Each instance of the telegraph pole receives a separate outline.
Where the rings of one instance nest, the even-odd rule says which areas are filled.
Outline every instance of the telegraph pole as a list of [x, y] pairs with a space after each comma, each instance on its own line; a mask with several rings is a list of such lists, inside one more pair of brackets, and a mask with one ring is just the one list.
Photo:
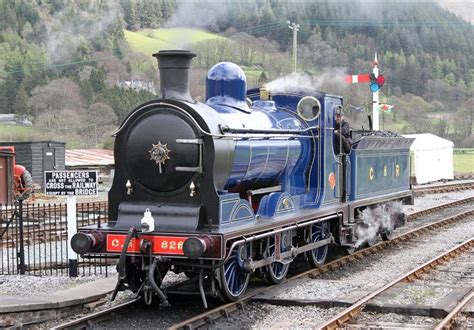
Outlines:
[[297, 70], [297, 33], [299, 30], [300, 25], [293, 22], [287, 21], [288, 27], [292, 30], [293, 34], [293, 54], [294, 68], [294, 72], [298, 71]]

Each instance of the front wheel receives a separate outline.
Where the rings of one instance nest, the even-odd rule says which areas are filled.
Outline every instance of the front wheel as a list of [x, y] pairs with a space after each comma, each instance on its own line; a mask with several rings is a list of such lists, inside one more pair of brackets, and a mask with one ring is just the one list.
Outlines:
[[245, 261], [250, 258], [250, 245], [240, 245], [230, 252], [231, 254], [230, 258], [226, 261], [224, 265], [219, 268], [218, 275], [220, 286], [220, 295], [222, 300], [227, 301], [237, 301], [245, 292], [249, 282], [250, 274], [244, 268]]

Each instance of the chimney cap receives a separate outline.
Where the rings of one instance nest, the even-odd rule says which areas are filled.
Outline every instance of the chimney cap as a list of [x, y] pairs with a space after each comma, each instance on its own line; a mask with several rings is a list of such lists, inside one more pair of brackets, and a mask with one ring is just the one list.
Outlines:
[[190, 69], [190, 60], [196, 56], [196, 54], [191, 52], [187, 50], [162, 50], [152, 55], [158, 59], [159, 67], [160, 69], [173, 68], [185, 68]]

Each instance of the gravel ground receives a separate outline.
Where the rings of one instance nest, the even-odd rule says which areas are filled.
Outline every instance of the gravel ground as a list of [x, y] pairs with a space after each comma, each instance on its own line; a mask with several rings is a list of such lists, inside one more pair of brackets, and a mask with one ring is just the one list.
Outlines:
[[[412, 329], [411, 325], [417, 325], [416, 329], [420, 329], [419, 326], [426, 326], [426, 329], [432, 329], [439, 323], [439, 319], [427, 317], [419, 316], [402, 315], [393, 313], [379, 314], [364, 312], [357, 317], [357, 322], [359, 326], [364, 323], [368, 326], [364, 328], [369, 328], [371, 324], [375, 325], [379, 324], [381, 325], [385, 323], [387, 327], [390, 324], [403, 324], [405, 329]], [[373, 322], [375, 316], [377, 316], [377, 322]], [[381, 327], [374, 326], [373, 329], [380, 329]], [[393, 329], [395, 327], [389, 327]]]
[[[57, 291], [69, 288], [82, 283], [92, 281], [98, 279], [98, 276], [92, 276], [72, 278], [66, 276], [30, 276], [8, 275], [0, 275], [0, 295], [25, 295], [25, 291], [30, 295], [34, 295]], [[411, 206], [404, 206], [405, 211], [409, 214], [415, 212], [431, 207], [468, 197], [473, 196], [474, 192], [471, 190], [441, 194], [426, 195], [415, 199], [415, 205]], [[164, 278], [166, 282], [170, 281], [174, 283], [177, 279], [176, 275], [171, 272]], [[116, 276], [115, 267], [111, 267], [109, 272], [110, 276]]]
[[[407, 267], [424, 261], [426, 257], [425, 253], [433, 249], [433, 255], [451, 243], [449, 238], [458, 237], [458, 242], [464, 237], [472, 237], [474, 233], [472, 226], [465, 226], [461, 228], [457, 227], [445, 230], [436, 236], [436, 240], [432, 236], [420, 239], [419, 244], [425, 245], [436, 241], [434, 247], [420, 249], [419, 247], [393, 257], [382, 258], [387, 261], [382, 265], [377, 266], [370, 263], [359, 265], [361, 269], [350, 275], [339, 274], [338, 281], [350, 280], [350, 290], [336, 281], [314, 281], [314, 283], [318, 283], [316, 287], [302, 287], [292, 296], [302, 298], [308, 291], [315, 292], [326, 292], [329, 297], [337, 297], [337, 292], [350, 292], [358, 291], [364, 288], [372, 290], [374, 286], [381, 285]], [[315, 327], [314, 320], [323, 320], [340, 312], [341, 308], [324, 309], [313, 307], [279, 307], [258, 303], [247, 306], [244, 312], [235, 317], [239, 320], [225, 320], [215, 325], [216, 329], [223, 326], [242, 327], [309, 327]], [[70, 288], [85, 282], [96, 280], [100, 276], [92, 276], [73, 278], [65, 276], [34, 276], [0, 275], [0, 295], [36, 296]], [[430, 207], [468, 197], [473, 196], [474, 192], [471, 190], [441, 194], [427, 195], [415, 198], [415, 206], [405, 206], [404, 211], [409, 214]], [[183, 279], [183, 275], [177, 275], [171, 272], [165, 277], [164, 284], [168, 285]], [[129, 299], [126, 293], [120, 292], [118, 301]], [[109, 276], [116, 276], [115, 267], [111, 267]], [[334, 280], [338, 276], [332, 273], [330, 277]]]
[[412, 241], [404, 245], [400, 245], [389, 251], [370, 256], [358, 261], [357, 265], [347, 267], [321, 275], [318, 279], [310, 281], [278, 295], [277, 298], [286, 299], [325, 299], [329, 295], [331, 299], [344, 300], [348, 292], [353, 292], [352, 296], [360, 299], [366, 294], [362, 291], [346, 290], [339, 289], [344, 287], [364, 288], [368, 291], [373, 291], [410, 270], [416, 265], [420, 265], [442, 252], [465, 240], [474, 236], [474, 227], [471, 222], [467, 221], [457, 226], [448, 228], [441, 231], [419, 237], [416, 241]]
[[455, 329], [474, 329], [474, 318], [461, 313], [461, 314], [456, 315], [455, 319], [454, 328]]
[[97, 276], [81, 277], [71, 278], [64, 276], [39, 276], [17, 275], [0, 275], [0, 296], [5, 295], [25, 297], [38, 296], [71, 288], [84, 283], [99, 279]]
[[[58, 291], [66, 290], [81, 284], [97, 280], [104, 277], [103, 275], [99, 276], [88, 276], [71, 278], [67, 276], [39, 276], [17, 275], [0, 275], [0, 296], [5, 295], [25, 297], [30, 296], [39, 296]], [[184, 274], [174, 274], [173, 272], [169, 272], [162, 283], [164, 287], [171, 285], [184, 280], [186, 278]], [[109, 266], [108, 269], [109, 277], [116, 278], [117, 274], [115, 266]]]
[[447, 203], [453, 202], [458, 200], [474, 196], [474, 190], [465, 190], [461, 191], [445, 193], [433, 194], [415, 197], [415, 205], [408, 205], [404, 206], [404, 211], [408, 214], [420, 211], [424, 209]]
[[[449, 227], [433, 234], [421, 236], [415, 241], [394, 248], [388, 253], [382, 253], [362, 259], [355, 265], [334, 271], [329, 274], [323, 274], [319, 279], [314, 279], [278, 294], [275, 298], [284, 299], [317, 299], [326, 300], [331, 299], [345, 301], [349, 294], [352, 299], [360, 299], [368, 293], [388, 283], [411, 269], [416, 265], [420, 265], [447, 249], [469, 238], [474, 237], [474, 226], [472, 226], [472, 220], [454, 227]], [[266, 305], [261, 303], [255, 303], [250, 305], [245, 313], [240, 313], [231, 320], [221, 320], [212, 327], [217, 328], [232, 326], [248, 328], [275, 327], [295, 326], [299, 327], [316, 326], [317, 324], [304, 324], [299, 322], [307, 319], [323, 321], [337, 315], [339, 309], [327, 309], [303, 307], [286, 307]], [[444, 194], [428, 195], [417, 199], [414, 206], [406, 206], [405, 212], [410, 213], [441, 204], [472, 196], [472, 191], [466, 191]], [[426, 324], [426, 318], [411, 317], [405, 321], [400, 316], [400, 323]], [[433, 293], [432, 303], [442, 294], [443, 288]], [[386, 321], [395, 322], [389, 316]], [[429, 302], [425, 297], [425, 302]]]
[[465, 286], [469, 286], [474, 288], [474, 251], [472, 250], [468, 253], [464, 253], [458, 256], [454, 259], [444, 264], [440, 265], [428, 273], [424, 274], [422, 277], [422, 279], [428, 278], [431, 282], [440, 284], [449, 285], [454, 287], [460, 285], [460, 277], [466, 279], [467, 283]]
[[404, 305], [408, 304], [413, 305], [433, 305], [452, 292], [453, 288], [439, 287], [428, 285], [406, 285], [402, 291], [395, 297], [387, 300], [388, 303], [393, 304]]
[[210, 328], [217, 329], [227, 328], [242, 329], [254, 328], [263, 329], [288, 328], [305, 328], [310, 329], [316, 327], [319, 320], [328, 319], [334, 315], [343, 311], [345, 308], [334, 308], [328, 309], [311, 306], [301, 307], [272, 306], [260, 303], [255, 303], [245, 307], [244, 311], [234, 315], [228, 319], [218, 319], [221, 320]]
[[[394, 292], [397, 294], [383, 301], [386, 303], [404, 305], [408, 304], [417, 305], [427, 305], [432, 306], [440, 301], [456, 289], [465, 288], [466, 290], [474, 286], [474, 280], [472, 277], [474, 262], [474, 251], [471, 250], [454, 258], [424, 274], [417, 280], [411, 283], [401, 284]], [[400, 323], [409, 329], [411, 325], [424, 325], [431, 329], [438, 324], [440, 319], [418, 316], [412, 316], [390, 313], [382, 314], [378, 313], [364, 312], [359, 315], [355, 321], [359, 327], [363, 326], [368, 328], [380, 324]], [[461, 313], [457, 316], [454, 328], [459, 329], [473, 329], [474, 323], [474, 318]]]

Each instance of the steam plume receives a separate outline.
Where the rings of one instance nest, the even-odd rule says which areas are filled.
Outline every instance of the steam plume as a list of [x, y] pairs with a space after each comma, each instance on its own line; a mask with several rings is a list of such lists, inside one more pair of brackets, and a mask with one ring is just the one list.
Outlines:
[[388, 231], [392, 231], [400, 224], [397, 223], [399, 214], [403, 213], [402, 203], [397, 201], [382, 205], [377, 206], [374, 208], [366, 208], [358, 217], [363, 221], [357, 227], [355, 233], [357, 237], [356, 248], [366, 242], [374, 240], [379, 232]]

